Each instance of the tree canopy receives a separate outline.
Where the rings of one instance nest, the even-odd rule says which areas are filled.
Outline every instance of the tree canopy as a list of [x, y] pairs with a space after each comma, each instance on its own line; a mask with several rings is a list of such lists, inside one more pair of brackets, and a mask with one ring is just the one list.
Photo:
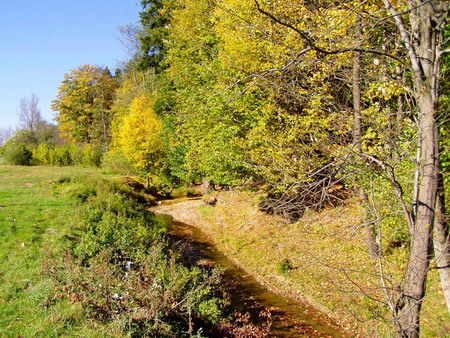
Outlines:
[[52, 104], [52, 109], [57, 112], [57, 120], [62, 137], [71, 142], [78, 142], [86, 144], [94, 143], [106, 149], [110, 142], [111, 135], [110, 131], [112, 118], [111, 108], [113, 103], [115, 90], [118, 84], [116, 80], [107, 68], [103, 68], [85, 64], [65, 75], [59, 90], [57, 97]]

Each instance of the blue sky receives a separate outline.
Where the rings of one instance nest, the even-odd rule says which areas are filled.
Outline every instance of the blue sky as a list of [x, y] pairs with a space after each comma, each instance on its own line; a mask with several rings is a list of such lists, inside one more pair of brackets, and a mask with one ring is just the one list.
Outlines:
[[54, 113], [50, 108], [51, 101], [55, 99], [64, 74], [85, 63], [101, 66], [107, 66], [113, 71], [120, 61], [126, 60], [126, 53], [119, 39], [118, 26], [137, 23], [139, 19], [140, 0], [21, 0], [0, 0], [0, 128], [14, 127], [18, 124], [17, 107], [22, 97], [29, 97], [33, 92], [39, 99], [39, 105], [44, 119], [53, 123]]

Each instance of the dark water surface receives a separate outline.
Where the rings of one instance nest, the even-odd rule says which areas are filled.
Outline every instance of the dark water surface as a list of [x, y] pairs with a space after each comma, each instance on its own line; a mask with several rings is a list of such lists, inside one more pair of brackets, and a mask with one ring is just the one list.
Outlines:
[[161, 216], [168, 223], [169, 233], [177, 239], [186, 239], [192, 242], [195, 247], [202, 252], [203, 257], [202, 261], [210, 264], [219, 265], [224, 269], [224, 278], [232, 287], [231, 294], [231, 305], [235, 310], [245, 314], [250, 313], [252, 322], [265, 322], [258, 316], [261, 310], [268, 309], [272, 317], [272, 327], [270, 337], [350, 337], [344, 332], [324, 319], [322, 314], [310, 306], [286, 298], [268, 290], [259, 283], [254, 278], [238, 267], [224, 255], [216, 249], [209, 239], [199, 228], [175, 221], [169, 216]]

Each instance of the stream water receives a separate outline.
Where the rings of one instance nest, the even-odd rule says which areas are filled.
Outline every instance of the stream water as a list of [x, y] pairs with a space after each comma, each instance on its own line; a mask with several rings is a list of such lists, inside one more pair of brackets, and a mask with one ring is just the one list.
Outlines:
[[286, 298], [268, 290], [264, 287], [254, 278], [238, 267], [224, 255], [216, 249], [209, 239], [199, 228], [175, 221], [169, 216], [162, 216], [167, 223], [170, 235], [178, 239], [188, 239], [202, 254], [202, 260], [215, 265], [220, 265], [224, 270], [224, 278], [226, 282], [233, 286], [231, 297], [231, 306], [237, 311], [250, 314], [252, 322], [261, 322], [259, 315], [260, 311], [264, 309], [269, 310], [272, 316], [272, 327], [270, 333], [270, 337], [349, 337], [346, 333], [342, 332], [319, 312], [310, 306]]

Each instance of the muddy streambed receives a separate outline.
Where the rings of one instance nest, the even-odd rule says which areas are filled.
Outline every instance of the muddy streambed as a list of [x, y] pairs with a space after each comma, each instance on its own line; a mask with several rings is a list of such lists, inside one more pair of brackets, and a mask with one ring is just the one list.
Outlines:
[[220, 265], [224, 270], [224, 280], [233, 287], [230, 293], [232, 309], [243, 314], [250, 313], [252, 323], [264, 322], [267, 318], [258, 316], [262, 310], [269, 310], [271, 314], [272, 324], [270, 336], [275, 337], [348, 337], [348, 335], [332, 324], [328, 318], [310, 306], [286, 298], [268, 290], [256, 281], [257, 280], [238, 267], [224, 255], [217, 250], [205, 234], [198, 228], [181, 222], [175, 221], [170, 216], [160, 215], [167, 222], [170, 235], [177, 239], [188, 239], [194, 247], [202, 253], [202, 264], [213, 265]]

